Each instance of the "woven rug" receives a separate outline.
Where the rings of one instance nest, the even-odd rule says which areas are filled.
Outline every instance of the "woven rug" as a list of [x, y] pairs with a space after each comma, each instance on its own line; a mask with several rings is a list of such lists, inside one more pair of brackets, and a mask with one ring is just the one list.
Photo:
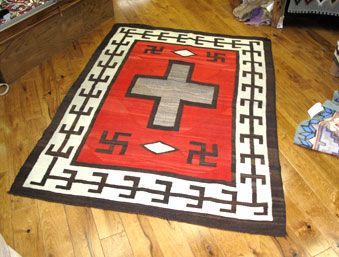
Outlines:
[[276, 235], [285, 235], [285, 210], [277, 145], [275, 107], [275, 83], [270, 41], [264, 38], [252, 38], [229, 36], [128, 24], [117, 24], [112, 30], [97, 50], [63, 101], [52, 122], [23, 166], [10, 191], [13, 194], [69, 204], [144, 214], [218, 228], [253, 233]]
[[288, 12], [291, 13], [316, 14], [331, 15], [335, 16], [339, 16], [339, 0], [290, 0], [290, 2], [288, 8]]

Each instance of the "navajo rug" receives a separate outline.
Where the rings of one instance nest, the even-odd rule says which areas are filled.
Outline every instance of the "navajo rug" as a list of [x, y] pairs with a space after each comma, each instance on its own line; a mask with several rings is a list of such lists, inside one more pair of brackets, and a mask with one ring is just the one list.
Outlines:
[[128, 24], [118, 24], [113, 27], [63, 101], [52, 122], [23, 166], [10, 191], [13, 194], [63, 203], [145, 214], [207, 226], [244, 232], [277, 235], [285, 235], [285, 210], [278, 155], [276, 131], [274, 71], [269, 40], [264, 38], [252, 38], [229, 36]]
[[288, 12], [291, 13], [315, 14], [317, 14], [339, 16], [339, 0], [290, 0], [288, 7]]

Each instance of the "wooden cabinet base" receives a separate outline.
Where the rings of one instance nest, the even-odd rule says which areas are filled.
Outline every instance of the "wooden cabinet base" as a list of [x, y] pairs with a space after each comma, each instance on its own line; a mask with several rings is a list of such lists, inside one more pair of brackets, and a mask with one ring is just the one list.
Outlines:
[[83, 34], [92, 29], [97, 25], [113, 16], [113, 0], [66, 0], [60, 1], [56, 4], [33, 16], [1, 32], [0, 33], [0, 73], [5, 81], [9, 83], [15, 80], [24, 74], [33, 67], [50, 57], [54, 54], [62, 49], [73, 40], [78, 38]]

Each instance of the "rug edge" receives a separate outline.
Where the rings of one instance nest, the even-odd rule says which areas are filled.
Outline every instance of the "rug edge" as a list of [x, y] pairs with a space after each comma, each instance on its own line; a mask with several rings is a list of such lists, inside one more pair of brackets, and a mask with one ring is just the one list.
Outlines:
[[15, 189], [21, 188], [28, 175], [30, 170], [26, 165], [31, 162], [36, 162], [39, 156], [45, 147], [45, 141], [49, 141], [52, 136], [54, 130], [55, 130], [62, 118], [64, 113], [68, 107], [68, 103], [70, 103], [76, 92], [81, 85], [82, 82], [86, 77], [88, 73], [94, 65], [99, 56], [102, 49], [108, 44], [109, 40], [114, 33], [121, 27], [119, 24], [114, 24], [112, 28], [108, 34], [104, 38], [94, 51], [82, 70], [78, 76], [75, 80], [70, 86], [68, 90], [60, 104], [55, 114], [51, 119], [51, 122], [48, 126], [43, 132], [35, 145], [26, 159], [23, 163], [16, 176], [8, 193], [10, 193]]
[[[184, 211], [178, 211], [172, 210], [169, 213], [168, 210], [152, 206], [146, 206], [138, 204], [137, 205], [133, 204], [116, 202], [110, 200], [98, 199], [100, 203], [94, 202], [94, 199], [82, 196], [77, 196], [76, 202], [74, 197], [57, 193], [48, 193], [44, 195], [41, 195], [33, 189], [24, 188], [20, 192], [16, 190], [9, 192], [13, 195], [21, 196], [36, 199], [43, 200], [47, 202], [63, 204], [81, 207], [95, 208], [139, 215], [148, 215], [152, 217], [165, 219], [197, 225], [233, 232], [238, 232], [261, 235], [278, 237], [282, 237], [287, 235], [284, 223], [270, 223], [266, 221], [247, 221], [236, 219], [227, 218], [227, 220], [221, 218], [219, 222], [216, 221], [217, 216], [202, 214], [204, 215], [199, 215], [192, 213], [188, 213]], [[107, 201], [107, 204], [102, 203]]]
[[205, 32], [196, 30], [179, 28], [175, 28], [156, 26], [138, 23], [117, 23], [112, 27], [116, 26], [123, 27], [127, 27], [129, 26], [134, 27], [148, 29], [146, 28], [152, 29], [156, 29], [172, 31], [179, 32], [192, 33], [210, 36], [216, 36], [232, 38], [248, 39], [257, 40], [267, 41], [271, 42], [271, 39], [267, 38], [268, 37], [252, 36], [244, 36], [225, 34], [221, 33]]
[[[278, 212], [283, 209], [282, 218], [286, 231], [286, 208], [282, 176], [280, 161], [279, 156], [278, 133], [276, 107], [276, 88], [275, 71], [274, 67], [272, 45], [271, 41], [265, 41], [264, 46], [265, 52], [270, 54], [266, 54], [265, 59], [265, 63], [270, 65], [271, 68], [266, 70], [268, 74], [267, 77], [267, 88], [266, 101], [270, 106], [270, 108], [266, 108], [266, 116], [268, 147], [268, 157], [270, 164], [274, 161], [276, 162], [270, 167], [271, 186], [273, 210], [273, 219], [282, 215]], [[275, 188], [272, 186], [273, 182], [274, 181]], [[273, 137], [269, 137], [272, 135], [273, 130]]]

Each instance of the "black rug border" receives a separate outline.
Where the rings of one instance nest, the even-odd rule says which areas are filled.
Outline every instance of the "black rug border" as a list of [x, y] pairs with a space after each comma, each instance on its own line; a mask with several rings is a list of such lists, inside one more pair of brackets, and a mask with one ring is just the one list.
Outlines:
[[[271, 45], [270, 39], [262, 37], [234, 36], [230, 35], [209, 33], [191, 30], [185, 30], [157, 27], [147, 25], [128, 23], [116, 23], [108, 34], [96, 50], [77, 79], [70, 88], [60, 105], [54, 117], [35, 147], [24, 163], [13, 183], [9, 193], [16, 195], [40, 199], [65, 204], [69, 204], [78, 206], [91, 207], [140, 214], [145, 214], [157, 217], [179, 221], [216, 228], [241, 232], [275, 236], [286, 236], [286, 219], [284, 197], [281, 176], [281, 170], [279, 161], [279, 157], [277, 136], [275, 90], [275, 81]], [[131, 203], [125, 203], [109, 200], [80, 196], [67, 195], [45, 191], [41, 194], [42, 190], [37, 190], [23, 187], [23, 184], [27, 177], [32, 167], [32, 163], [36, 162], [40, 154], [52, 136], [67, 109], [69, 104], [79, 88], [112, 36], [117, 32], [120, 27], [125, 27], [151, 29], [158, 29], [178, 32], [193, 33], [218, 37], [239, 38], [253, 40], [260, 40], [264, 43], [267, 78], [267, 119], [266, 123], [267, 127], [268, 148], [270, 167], [271, 185], [273, 208], [273, 221], [253, 221], [222, 217], [205, 214], [193, 213]], [[271, 64], [269, 69], [266, 64]]]

